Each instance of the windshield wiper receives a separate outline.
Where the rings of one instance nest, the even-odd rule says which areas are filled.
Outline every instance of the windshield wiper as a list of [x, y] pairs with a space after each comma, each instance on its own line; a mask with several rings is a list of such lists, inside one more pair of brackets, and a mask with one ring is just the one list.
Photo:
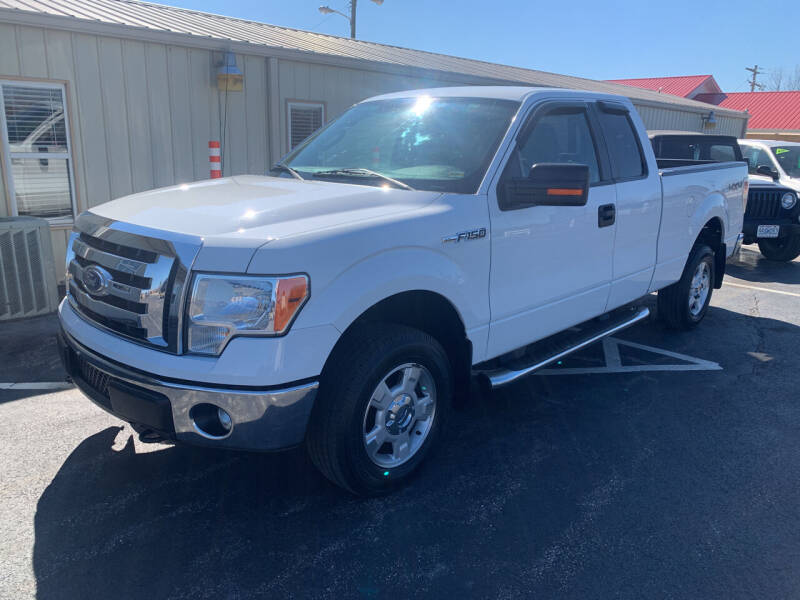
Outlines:
[[343, 168], [341, 169], [334, 169], [326, 171], [319, 171], [313, 174], [316, 176], [329, 177], [336, 177], [340, 176], [347, 177], [370, 177], [379, 178], [395, 185], [410, 191], [416, 191], [413, 187], [405, 183], [378, 172], [364, 168]]
[[287, 172], [291, 174], [295, 178], [299, 180], [304, 181], [305, 179], [294, 169], [285, 164], [281, 163], [277, 163], [273, 166], [273, 170], [277, 170]]

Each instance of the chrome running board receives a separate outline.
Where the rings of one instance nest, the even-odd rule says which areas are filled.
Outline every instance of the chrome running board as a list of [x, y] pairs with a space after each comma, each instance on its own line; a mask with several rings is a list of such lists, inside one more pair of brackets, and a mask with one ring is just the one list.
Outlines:
[[483, 383], [491, 388], [496, 388], [513, 382], [592, 344], [629, 327], [647, 318], [650, 313], [648, 308], [634, 309], [633, 315], [628, 309], [620, 316], [613, 313], [604, 320], [593, 320], [581, 326], [581, 330], [576, 334], [569, 335], [569, 339], [550, 347], [546, 350], [536, 350], [538, 342], [530, 346], [530, 350], [520, 359], [513, 361], [513, 365], [484, 370], [477, 370], [476, 374], [483, 379]]

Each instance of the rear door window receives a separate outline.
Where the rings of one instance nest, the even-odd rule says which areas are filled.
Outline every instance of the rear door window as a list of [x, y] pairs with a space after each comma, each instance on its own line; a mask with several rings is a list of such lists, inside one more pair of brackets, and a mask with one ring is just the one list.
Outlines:
[[646, 172], [646, 162], [643, 154], [633, 125], [627, 112], [608, 112], [602, 109], [599, 113], [599, 119], [606, 141], [612, 163], [612, 167], [615, 179], [631, 179], [644, 176]]
[[715, 144], [710, 146], [709, 153], [709, 160], [718, 161], [718, 162], [735, 161], [737, 160], [735, 149], [729, 145]]

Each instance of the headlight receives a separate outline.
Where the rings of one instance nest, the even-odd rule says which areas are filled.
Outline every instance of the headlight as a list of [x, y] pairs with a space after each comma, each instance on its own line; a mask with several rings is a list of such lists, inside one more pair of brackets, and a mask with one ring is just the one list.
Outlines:
[[787, 192], [782, 196], [781, 201], [781, 205], [783, 208], [788, 210], [793, 208], [797, 202], [795, 194], [790, 192]]
[[188, 314], [188, 351], [192, 353], [215, 355], [220, 354], [231, 337], [242, 335], [280, 335], [286, 332], [308, 297], [309, 282], [305, 275], [285, 277], [262, 277], [197, 274], [194, 279]]

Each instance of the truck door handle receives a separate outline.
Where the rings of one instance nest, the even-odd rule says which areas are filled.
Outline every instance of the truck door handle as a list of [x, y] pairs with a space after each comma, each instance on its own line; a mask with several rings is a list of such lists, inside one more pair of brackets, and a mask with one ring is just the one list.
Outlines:
[[602, 228], [610, 226], [615, 223], [615, 213], [616, 213], [614, 204], [607, 204], [599, 206], [598, 211], [598, 227]]

